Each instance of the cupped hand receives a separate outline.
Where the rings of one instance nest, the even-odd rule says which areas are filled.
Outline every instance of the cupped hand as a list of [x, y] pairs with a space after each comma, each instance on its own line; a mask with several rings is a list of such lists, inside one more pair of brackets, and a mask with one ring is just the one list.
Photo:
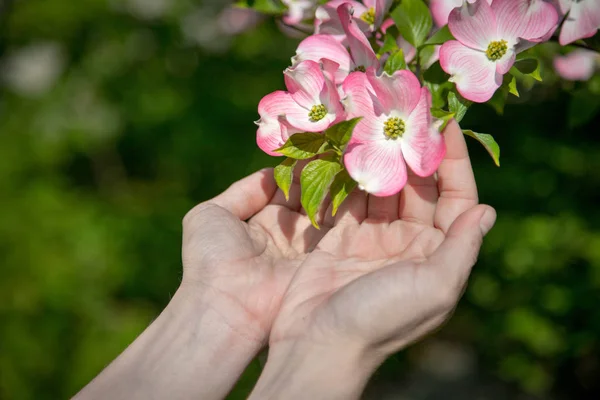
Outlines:
[[270, 336], [270, 344], [273, 349], [283, 343], [301, 342], [316, 345], [320, 348], [349, 344], [387, 356], [435, 329], [449, 317], [462, 293], [471, 269], [475, 262], [484, 236], [494, 225], [496, 214], [490, 206], [478, 205], [477, 190], [463, 135], [457, 124], [453, 121], [444, 132], [448, 152], [436, 175], [425, 179], [410, 175], [407, 185], [398, 196], [379, 198], [356, 191], [348, 198], [334, 219], [327, 217], [325, 223], [333, 226], [304, 260], [290, 284]]
[[244, 338], [261, 346], [266, 343], [270, 329], [289, 283], [298, 266], [305, 260], [307, 255], [319, 242], [326, 231], [315, 229], [306, 215], [301, 211], [299, 182], [297, 175], [290, 191], [290, 201], [286, 200], [274, 181], [272, 169], [264, 169], [236, 182], [220, 195], [197, 206], [188, 212], [183, 221], [183, 242], [182, 255], [184, 270], [182, 287], [190, 288], [189, 292], [202, 296], [206, 304], [223, 319], [225, 323]]

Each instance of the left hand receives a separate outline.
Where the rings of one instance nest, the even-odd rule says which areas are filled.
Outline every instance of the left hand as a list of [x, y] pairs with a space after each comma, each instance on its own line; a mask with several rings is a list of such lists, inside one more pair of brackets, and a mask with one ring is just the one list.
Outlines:
[[319, 231], [312, 226], [307, 216], [301, 212], [299, 183], [297, 177], [291, 188], [289, 202], [275, 184], [272, 169], [263, 169], [233, 184], [225, 192], [210, 200], [200, 204], [187, 213], [183, 221], [183, 244], [182, 255], [184, 270], [182, 289], [202, 296], [203, 304], [208, 304], [241, 339], [252, 343], [258, 349], [266, 343], [271, 327], [289, 283], [297, 268], [326, 233], [326, 229]]

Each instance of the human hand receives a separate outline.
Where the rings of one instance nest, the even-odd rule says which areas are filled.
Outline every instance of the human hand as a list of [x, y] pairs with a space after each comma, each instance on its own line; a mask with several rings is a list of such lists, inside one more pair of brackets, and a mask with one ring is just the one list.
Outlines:
[[183, 242], [182, 255], [184, 270], [182, 289], [200, 296], [242, 340], [252, 343], [257, 350], [266, 344], [271, 327], [286, 289], [297, 268], [325, 234], [326, 229], [320, 231], [313, 227], [308, 217], [301, 211], [299, 182], [297, 175], [291, 188], [289, 202], [277, 187], [273, 177], [273, 169], [263, 169], [233, 184], [222, 194], [193, 208], [183, 219]]
[[[269, 361], [254, 394], [258, 398], [277, 397], [277, 390], [285, 389], [288, 398], [295, 398], [295, 388], [305, 398], [350, 398], [358, 396], [371, 373], [386, 357], [438, 327], [449, 317], [462, 293], [471, 269], [476, 260], [483, 237], [495, 223], [495, 211], [489, 206], [479, 205], [476, 186], [463, 135], [455, 121], [446, 130], [447, 154], [438, 171], [438, 177], [420, 178], [413, 175], [399, 196], [379, 198], [355, 191], [342, 207], [334, 221], [334, 225], [300, 266], [289, 287], [271, 333]], [[345, 382], [334, 390], [319, 388], [318, 382], [331, 386], [338, 382]], [[285, 380], [285, 387], [277, 386]]]

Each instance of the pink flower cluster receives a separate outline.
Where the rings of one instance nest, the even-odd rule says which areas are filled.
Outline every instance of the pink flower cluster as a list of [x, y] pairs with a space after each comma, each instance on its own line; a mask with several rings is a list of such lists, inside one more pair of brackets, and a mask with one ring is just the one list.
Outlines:
[[292, 134], [300, 132], [322, 132], [338, 122], [357, 117], [362, 118], [355, 128], [343, 156], [344, 165], [361, 189], [378, 196], [388, 196], [400, 192], [407, 180], [407, 164], [416, 175], [429, 176], [436, 171], [445, 153], [444, 141], [434, 122], [430, 112], [432, 100], [428, 88], [423, 88], [415, 75], [410, 70], [400, 70], [390, 75], [381, 71], [381, 64], [367, 37], [380, 28], [392, 2], [388, 0], [365, 1], [364, 5], [355, 1], [334, 0], [317, 9], [316, 33], [301, 42], [292, 61], [293, 65], [284, 72], [287, 91], [276, 91], [264, 97], [260, 102], [257, 141], [259, 147], [268, 154], [279, 155], [276, 150], [282, 146]]

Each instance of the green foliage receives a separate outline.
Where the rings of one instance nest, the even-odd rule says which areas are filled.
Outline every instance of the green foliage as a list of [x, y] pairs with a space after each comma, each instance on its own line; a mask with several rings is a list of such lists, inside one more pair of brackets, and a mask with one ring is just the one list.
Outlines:
[[325, 131], [325, 136], [333, 147], [341, 151], [344, 151], [345, 147], [351, 138], [354, 129], [362, 117], [358, 117], [345, 121], [343, 121], [332, 126]]
[[328, 157], [309, 162], [302, 171], [300, 179], [301, 189], [301, 204], [314, 226], [319, 230], [319, 226], [316, 220], [317, 214], [322, 203], [337, 173], [341, 171], [342, 167], [338, 159]]
[[289, 191], [293, 181], [293, 172], [295, 167], [297, 163], [297, 160], [290, 158], [286, 158], [284, 161], [274, 168], [274, 177], [277, 184], [284, 194], [286, 199], [289, 200]]
[[349, 175], [346, 169], [344, 169], [337, 174], [334, 179], [331, 185], [332, 215], [335, 216], [339, 207], [351, 192], [356, 188], [357, 184]]
[[404, 0], [392, 11], [391, 15], [401, 35], [411, 44], [416, 47], [420, 47], [425, 41], [430, 32], [433, 25], [432, 17], [426, 4], [421, 0]]
[[509, 76], [510, 76], [508, 86], [509, 93], [513, 94], [514, 96], [518, 97], [520, 96], [517, 87], [517, 81], [515, 77], [511, 75], [506, 75]]
[[320, 133], [304, 132], [306, 133], [297, 133], [290, 136], [284, 145], [275, 151], [293, 159], [308, 159], [313, 157], [326, 151], [326, 137]]
[[399, 70], [407, 68], [406, 62], [404, 56], [403, 50], [400, 48], [391, 53], [385, 64], [384, 69], [385, 72], [390, 75]]
[[436, 32], [428, 39], [425, 42], [421, 47], [428, 46], [436, 45], [440, 45], [450, 40], [454, 40], [453, 36], [449, 29], [448, 25], [446, 25], [440, 29]]
[[524, 58], [520, 59], [517, 59], [514, 65], [511, 69], [513, 75], [516, 75], [515, 70], [524, 75], [530, 76], [536, 80], [541, 82], [542, 78], [540, 74], [541, 63], [537, 59], [533, 58]]
[[492, 136], [488, 134], [483, 134], [475, 132], [471, 130], [466, 130], [466, 129], [462, 131], [464, 134], [473, 138], [480, 142], [488, 152], [497, 166], [500, 166], [500, 149], [498, 145]]
[[457, 122], [461, 122], [469, 108], [472, 103], [464, 98], [454, 91], [450, 91], [448, 94], [448, 103], [449, 111], [455, 114], [454, 118]]

